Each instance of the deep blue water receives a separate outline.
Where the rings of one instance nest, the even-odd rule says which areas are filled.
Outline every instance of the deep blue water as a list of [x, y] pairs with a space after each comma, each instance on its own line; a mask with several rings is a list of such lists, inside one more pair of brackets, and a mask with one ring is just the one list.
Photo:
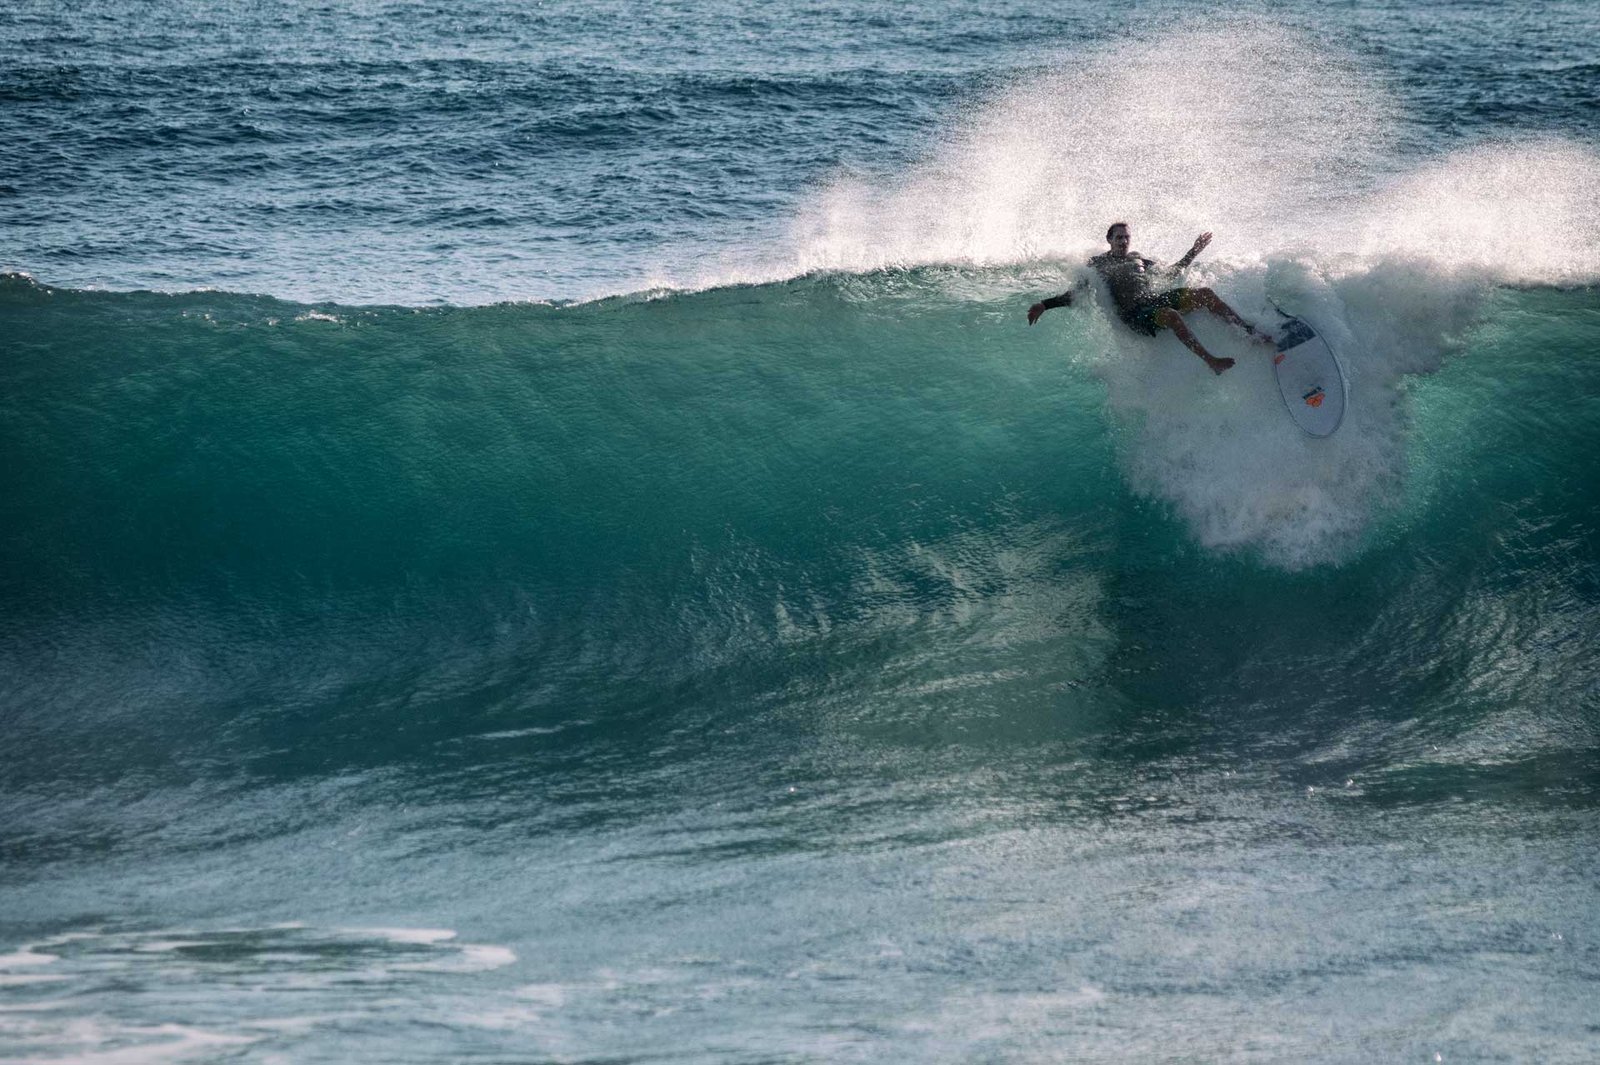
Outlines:
[[[1600, 1052], [1600, 488], [1591, 470], [1600, 434], [1600, 17], [1585, 3], [1258, 4], [1213, 14], [1174, 4], [811, 4], [760, 12], [722, 5], [193, 3], [0, 11], [0, 1060], [69, 1062], [1593, 1061]], [[1274, 302], [1314, 323], [1341, 355], [1351, 387], [1346, 424], [1317, 441], [1288, 422], [1266, 361], [1216, 321], [1194, 329], [1240, 365], [1215, 378], [1173, 339], [1132, 336], [1098, 298], [1025, 325], [1028, 304], [1067, 287], [1114, 218], [1159, 259], [1217, 233], [1191, 275], [1264, 322]]]

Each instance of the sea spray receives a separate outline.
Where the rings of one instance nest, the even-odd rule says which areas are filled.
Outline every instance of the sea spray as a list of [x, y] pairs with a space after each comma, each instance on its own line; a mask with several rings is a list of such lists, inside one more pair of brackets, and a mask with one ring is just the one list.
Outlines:
[[[883, 181], [842, 177], [800, 212], [793, 229], [793, 265], [769, 267], [771, 275], [814, 269], [856, 271], [934, 263], [1011, 264], [1087, 257], [1109, 220], [1131, 220], [1138, 250], [1171, 261], [1201, 229], [1219, 236], [1188, 280], [1212, 285], [1249, 319], [1272, 329], [1280, 305], [1322, 330], [1345, 365], [1351, 388], [1351, 418], [1332, 440], [1304, 439], [1282, 414], [1266, 362], [1196, 314], [1189, 317], [1205, 342], [1243, 363], [1218, 382], [1168, 334], [1149, 342], [1115, 326], [1068, 331], [1061, 353], [1106, 380], [1113, 418], [1130, 428], [1121, 461], [1134, 491], [1170, 501], [1199, 541], [1211, 549], [1251, 551], [1270, 564], [1294, 568], [1347, 560], [1399, 498], [1408, 462], [1404, 376], [1434, 372], [1465, 335], [1494, 284], [1585, 284], [1600, 276], [1600, 225], [1590, 208], [1600, 192], [1600, 154], [1557, 138], [1466, 147], [1438, 158], [1406, 162], [1397, 153], [1406, 117], [1384, 78], [1343, 50], [1260, 21], [1243, 19], [1220, 28], [1194, 23], [1060, 58], [1051, 72], [1022, 80], [974, 109], [923, 162]], [[1068, 269], [1041, 282], [1052, 290], [1098, 281]], [[1059, 313], [1039, 329], [1042, 344], [1062, 335]], [[1037, 291], [1017, 294], [1013, 329]]]
[[1043, 259], [1078, 260], [1102, 248], [1100, 237], [1111, 220], [1131, 220], [1139, 247], [1175, 258], [1199, 230], [1218, 234], [1207, 259], [1246, 264], [1288, 251], [1365, 262], [1401, 255], [1417, 256], [1442, 269], [1477, 268], [1501, 283], [1586, 284], [1600, 277], [1600, 154], [1592, 145], [1558, 136], [1507, 136], [1421, 153], [1407, 142], [1411, 119], [1384, 73], [1343, 48], [1260, 20], [1236, 19], [1219, 28], [1209, 20], [1085, 47], [1055, 58], [1048, 73], [1029, 75], [972, 107], [920, 161], [895, 174], [839, 176], [800, 207], [787, 246], [742, 277], [767, 280], [815, 270], [853, 271], [942, 263], [1011, 264]]
[[1304, 235], [1308, 213], [1367, 191], [1390, 156], [1398, 109], [1379, 78], [1342, 52], [1262, 22], [1243, 20], [1220, 27], [1196, 22], [1056, 58], [1050, 72], [1025, 78], [974, 109], [923, 162], [884, 180], [840, 179], [800, 211], [793, 230], [794, 269], [860, 269], [937, 262], [1012, 263], [1040, 257], [1077, 258], [1094, 249], [1110, 220], [1132, 220], [1141, 247], [1184, 245], [1202, 228], [1219, 234], [1212, 255], [1251, 259]]
[[1600, 148], [1555, 137], [1521, 137], [1459, 149], [1394, 177], [1348, 212], [1344, 228], [1329, 220], [1326, 227], [1336, 236], [1322, 243], [1323, 254], [1349, 252], [1364, 262], [1410, 256], [1427, 271], [1472, 272], [1494, 283], [1520, 285], [1592, 285], [1600, 275]]

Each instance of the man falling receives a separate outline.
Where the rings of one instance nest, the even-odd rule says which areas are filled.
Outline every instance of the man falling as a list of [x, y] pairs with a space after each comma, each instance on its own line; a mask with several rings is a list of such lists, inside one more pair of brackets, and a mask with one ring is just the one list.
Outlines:
[[[1131, 231], [1127, 222], [1115, 222], [1105, 234], [1111, 250], [1088, 260], [1106, 281], [1120, 317], [1132, 330], [1153, 337], [1163, 328], [1170, 329], [1218, 375], [1235, 365], [1235, 359], [1212, 356], [1191, 332], [1180, 315], [1200, 307], [1245, 330], [1257, 342], [1273, 347], [1272, 339], [1239, 316], [1208, 287], [1177, 287], [1155, 293], [1154, 284], [1158, 278], [1172, 277], [1187, 267], [1212, 240], [1211, 232], [1202, 233], [1181, 260], [1164, 269], [1157, 262], [1130, 251]], [[1073, 290], [1034, 304], [1027, 313], [1030, 327], [1048, 309], [1072, 304]]]

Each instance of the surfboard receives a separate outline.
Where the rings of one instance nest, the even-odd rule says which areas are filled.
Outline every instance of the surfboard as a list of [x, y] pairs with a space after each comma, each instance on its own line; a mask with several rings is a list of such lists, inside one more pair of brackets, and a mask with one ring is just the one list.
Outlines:
[[1286, 315], [1275, 343], [1277, 352], [1273, 358], [1275, 377], [1290, 417], [1308, 434], [1326, 438], [1339, 428], [1345, 412], [1347, 397], [1347, 385], [1339, 361], [1326, 341], [1302, 320]]

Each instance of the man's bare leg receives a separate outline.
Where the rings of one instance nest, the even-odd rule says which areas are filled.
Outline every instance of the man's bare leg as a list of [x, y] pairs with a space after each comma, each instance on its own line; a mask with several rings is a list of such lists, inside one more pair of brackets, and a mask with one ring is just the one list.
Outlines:
[[1240, 316], [1208, 287], [1191, 289], [1195, 304], [1230, 323], [1240, 327], [1257, 342], [1270, 346], [1275, 346], [1271, 338]]
[[1179, 314], [1170, 308], [1163, 308], [1155, 317], [1156, 322], [1171, 330], [1180, 340], [1203, 360], [1214, 373], [1220, 375], [1235, 364], [1235, 360], [1228, 358], [1219, 358], [1210, 354], [1188, 328]]

